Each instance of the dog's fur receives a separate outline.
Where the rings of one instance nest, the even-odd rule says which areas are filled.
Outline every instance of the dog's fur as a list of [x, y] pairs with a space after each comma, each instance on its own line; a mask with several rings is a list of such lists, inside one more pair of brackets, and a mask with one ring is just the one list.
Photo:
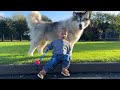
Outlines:
[[45, 22], [41, 20], [41, 16], [40, 12], [36, 11], [32, 11], [29, 16], [28, 19], [28, 25], [30, 29], [30, 48], [28, 54], [32, 56], [33, 56], [33, 54], [36, 48], [38, 49], [38, 53], [39, 53], [43, 54], [43, 50], [47, 44], [48, 41], [52, 41], [56, 39], [57, 37], [58, 39], [58, 31], [62, 29], [62, 28], [66, 28], [64, 29], [68, 30], [68, 35], [67, 40], [70, 42], [71, 46], [71, 55], [72, 53], [72, 52], [74, 45], [80, 38], [83, 33], [84, 29], [89, 26], [90, 22], [90, 13], [89, 11], [75, 12], [74, 10], [73, 15], [72, 17], [68, 19], [63, 21], [53, 22]]

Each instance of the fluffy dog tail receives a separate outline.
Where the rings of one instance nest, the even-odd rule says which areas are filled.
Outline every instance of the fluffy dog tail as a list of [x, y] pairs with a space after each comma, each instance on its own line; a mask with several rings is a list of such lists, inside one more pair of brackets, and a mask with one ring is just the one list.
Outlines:
[[28, 18], [27, 22], [28, 20], [28, 25], [30, 28], [35, 24], [41, 21], [42, 20], [42, 16], [39, 11], [33, 11], [29, 14]]

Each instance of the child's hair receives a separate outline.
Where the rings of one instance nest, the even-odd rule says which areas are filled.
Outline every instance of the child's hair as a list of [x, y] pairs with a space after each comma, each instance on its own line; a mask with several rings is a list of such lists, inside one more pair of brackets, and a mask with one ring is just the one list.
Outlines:
[[60, 28], [58, 33], [65, 32], [67, 32], [68, 34], [68, 32], [65, 27], [62, 27]]

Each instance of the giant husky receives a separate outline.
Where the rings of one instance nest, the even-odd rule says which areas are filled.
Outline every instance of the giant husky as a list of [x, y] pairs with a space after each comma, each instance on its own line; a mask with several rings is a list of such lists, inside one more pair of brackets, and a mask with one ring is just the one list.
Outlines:
[[29, 16], [28, 19], [28, 25], [30, 29], [30, 48], [28, 54], [32, 56], [33, 56], [33, 54], [36, 48], [38, 49], [38, 53], [39, 53], [43, 54], [43, 50], [47, 44], [48, 41], [52, 41], [57, 38], [58, 31], [62, 29], [63, 28], [64, 28], [69, 31], [68, 36], [67, 40], [71, 43], [71, 55], [72, 53], [72, 52], [74, 45], [80, 38], [83, 33], [84, 29], [89, 26], [90, 22], [90, 12], [88, 11], [74, 11], [72, 17], [68, 19], [63, 21], [53, 22], [45, 22], [41, 20], [41, 16], [40, 12], [36, 11], [32, 11]]

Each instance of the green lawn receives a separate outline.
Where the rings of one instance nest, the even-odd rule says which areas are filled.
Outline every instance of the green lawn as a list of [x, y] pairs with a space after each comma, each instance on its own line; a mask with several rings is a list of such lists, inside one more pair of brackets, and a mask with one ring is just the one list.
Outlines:
[[[72, 59], [73, 57], [72, 63], [74, 63], [79, 62], [77, 63], [86, 62], [120, 62], [120, 42], [114, 41], [116, 42], [111, 41], [107, 42], [102, 41], [100, 42], [80, 42], [75, 44], [73, 52], [73, 56]], [[25, 41], [23, 42], [0, 42], [0, 64], [28, 64], [33, 63], [35, 59], [38, 59], [41, 55], [38, 54], [37, 51], [35, 51], [34, 56], [28, 56], [27, 53], [29, 49], [29, 42], [25, 42]], [[49, 51], [45, 57], [44, 59], [43, 57], [42, 63], [46, 62], [47, 61], [51, 58], [52, 52], [53, 51]]]

